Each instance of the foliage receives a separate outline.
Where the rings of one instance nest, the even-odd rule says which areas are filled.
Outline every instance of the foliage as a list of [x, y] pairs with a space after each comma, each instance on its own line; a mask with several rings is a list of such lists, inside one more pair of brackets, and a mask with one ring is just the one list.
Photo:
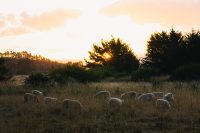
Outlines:
[[194, 80], [200, 80], [200, 64], [188, 64], [190, 65], [186, 65], [179, 67], [172, 72], [170, 79], [173, 80], [181, 80], [185, 81]]
[[184, 37], [181, 32], [176, 31], [173, 29], [171, 29], [170, 33], [167, 33], [163, 31], [160, 33], [155, 33], [151, 35], [150, 39], [147, 44], [147, 51], [146, 56], [143, 60], [143, 64], [148, 66], [157, 67], [161, 69], [164, 73], [169, 73], [176, 68], [184, 63], [185, 59], [184, 50], [185, 46], [184, 41]]
[[159, 69], [152, 67], [141, 67], [143, 68], [139, 68], [138, 70], [132, 72], [132, 80], [135, 81], [145, 81], [149, 79], [150, 77], [159, 75], [160, 71], [159, 73]]
[[50, 79], [49, 78], [46, 74], [40, 73], [35, 73], [31, 74], [26, 80], [26, 83], [30, 85], [36, 86], [45, 85], [48, 83], [49, 83]]
[[200, 62], [200, 32], [198, 31], [195, 32], [194, 29], [191, 33], [187, 33], [187, 34], [183, 36], [181, 32], [175, 31], [173, 28], [169, 33], [167, 33], [163, 31], [160, 33], [155, 33], [151, 35], [150, 39], [147, 44], [147, 51], [146, 56], [143, 60], [143, 65], [157, 67], [161, 69], [163, 73], [170, 73], [180, 66], [182, 66], [186, 64], [199, 64]]
[[71, 80], [74, 79], [80, 82], [94, 81], [95, 79], [93, 75], [87, 70], [83, 67], [82, 63], [78, 62], [79, 63], [70, 63], [66, 64], [66, 66], [62, 68], [58, 68], [53, 70], [53, 71], [50, 72], [50, 77], [55, 81], [61, 84], [63, 84], [69, 81], [73, 81]]
[[186, 33], [185, 39], [186, 47], [185, 54], [187, 58], [186, 57], [185, 64], [191, 63], [195, 64], [194, 63], [198, 64], [196, 63], [200, 64], [200, 51], [199, 53], [200, 49], [200, 31], [196, 31], [196, 33], [193, 29], [192, 32], [187, 34]]
[[91, 60], [87, 60], [85, 59], [86, 62], [88, 67], [99, 66], [106, 67], [110, 67], [116, 69], [116, 71], [121, 71], [130, 72], [137, 69], [139, 65], [139, 61], [138, 60], [127, 43], [124, 42], [118, 38], [116, 38], [112, 37], [111, 40], [103, 40], [101, 41], [101, 45], [95, 44], [93, 44], [93, 50], [91, 51], [89, 51], [89, 59]]
[[2, 58], [0, 58], [0, 81], [5, 80], [6, 79], [8, 75], [7, 75], [9, 71], [7, 67], [6, 69], [5, 62], [6, 61]]
[[8, 52], [0, 53], [0, 56], [3, 60], [4, 58], [6, 68], [8, 68], [11, 75], [28, 75], [32, 73], [39, 72], [46, 72], [46, 73], [53, 68], [55, 68], [63, 66], [63, 64], [53, 61], [50, 60], [46, 58], [39, 55], [33, 55], [25, 51], [20, 52], [6, 51]]

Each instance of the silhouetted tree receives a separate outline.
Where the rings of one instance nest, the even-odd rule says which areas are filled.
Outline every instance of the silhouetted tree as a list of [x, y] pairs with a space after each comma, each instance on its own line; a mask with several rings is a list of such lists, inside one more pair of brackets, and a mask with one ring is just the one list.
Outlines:
[[164, 73], [169, 73], [176, 68], [181, 65], [184, 64], [186, 57], [185, 53], [184, 55], [185, 49], [184, 37], [181, 32], [175, 31], [174, 29], [170, 29], [172, 30], [168, 33], [167, 34], [164, 30], [160, 33], [155, 33], [151, 35], [150, 39], [147, 43], [147, 51], [146, 56], [143, 60], [143, 64], [148, 66], [160, 68]]
[[6, 75], [7, 76], [6, 74], [8, 73], [8, 68], [6, 68], [4, 62], [5, 64], [5, 60], [2, 58], [0, 58], [0, 81], [6, 79]]
[[192, 64], [197, 63], [195, 64], [200, 64], [200, 32], [198, 31], [195, 32], [193, 29], [191, 33], [186, 34], [185, 39], [186, 47], [187, 63], [188, 65], [188, 63]]
[[123, 42], [121, 39], [112, 37], [111, 40], [103, 40], [101, 41], [101, 45], [95, 44], [93, 44], [93, 50], [91, 51], [89, 51], [89, 59], [91, 60], [87, 60], [85, 59], [87, 66], [96, 66], [109, 67], [114, 69], [118, 71], [125, 72], [130, 72], [137, 69], [139, 65], [139, 61], [138, 60], [127, 43]]

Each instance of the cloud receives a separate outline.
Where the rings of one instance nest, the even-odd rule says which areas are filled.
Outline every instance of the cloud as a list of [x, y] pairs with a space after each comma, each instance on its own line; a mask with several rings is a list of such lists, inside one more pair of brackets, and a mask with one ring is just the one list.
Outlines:
[[1, 31], [0, 32], [0, 37], [9, 36], [11, 36], [16, 35], [14, 36], [19, 35], [25, 34], [30, 32], [30, 31], [23, 27], [16, 27], [14, 28], [7, 28]]
[[0, 28], [4, 26], [5, 24], [6, 23], [2, 20], [0, 20]]
[[41, 14], [37, 15], [33, 15], [31, 16], [26, 13], [22, 13], [21, 16], [21, 21], [22, 25], [39, 30], [49, 30], [53, 28], [63, 26], [67, 20], [72, 19], [73, 19], [77, 18], [80, 14], [79, 12], [72, 10], [56, 9], [58, 10], [56, 10], [49, 12], [45, 12]]
[[199, 25], [200, 21], [200, 17], [198, 14], [200, 11], [200, 1], [192, 0], [188, 2], [183, 0], [154, 0], [126, 0], [122, 0], [120, 1], [115, 3], [101, 10], [100, 12], [106, 15], [117, 16], [121, 15], [125, 15], [130, 16], [133, 20], [134, 22], [141, 23], [159, 23], [173, 25], [181, 25], [179, 24], [188, 25]]

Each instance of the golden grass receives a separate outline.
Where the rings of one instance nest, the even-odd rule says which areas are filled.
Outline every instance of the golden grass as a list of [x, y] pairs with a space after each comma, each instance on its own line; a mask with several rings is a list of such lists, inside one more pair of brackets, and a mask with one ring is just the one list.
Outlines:
[[[87, 84], [71, 83], [61, 87], [49, 88], [33, 88], [24, 86], [18, 87], [6, 85], [4, 84], [0, 86], [0, 92], [2, 92], [0, 98], [0, 133], [64, 133], [73, 132], [77, 133], [82, 132], [82, 133], [111, 132], [115, 133], [118, 132], [144, 133], [151, 132], [179, 132], [183, 133], [194, 132], [200, 132], [200, 89], [199, 82], [184, 83], [176, 82], [169, 82], [159, 83], [158, 87], [152, 86], [152, 83], [140, 82], [103, 82], [99, 83], [89, 83]], [[112, 97], [119, 97], [123, 92], [130, 91], [135, 91], [139, 93], [158, 91], [170, 92], [174, 93], [175, 99], [172, 103], [172, 110], [164, 111], [159, 110], [155, 107], [155, 103], [145, 103], [143, 104], [133, 100], [125, 101], [119, 111], [115, 112], [111, 112], [106, 106], [105, 102], [93, 99], [93, 95], [99, 90], [110, 90]], [[33, 89], [39, 89], [44, 92], [45, 96], [50, 96], [58, 98], [59, 102], [57, 105], [51, 106], [45, 105], [40, 97], [40, 104], [23, 104], [23, 93], [31, 91]], [[80, 100], [85, 108], [85, 110], [77, 114], [62, 114], [62, 99], [68, 98]], [[6, 89], [11, 89], [11, 91], [7, 91]]]

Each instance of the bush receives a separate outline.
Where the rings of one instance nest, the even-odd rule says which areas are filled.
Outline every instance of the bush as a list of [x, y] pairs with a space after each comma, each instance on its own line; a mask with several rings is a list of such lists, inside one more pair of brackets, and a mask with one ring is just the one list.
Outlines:
[[94, 81], [97, 78], [94, 78], [94, 76], [90, 71], [86, 69], [81, 65], [77, 63], [72, 63], [74, 64], [67, 64], [65, 67], [61, 68], [54, 69], [54, 70], [50, 72], [50, 77], [55, 81], [58, 83], [63, 84], [67, 82], [75, 81], [82, 82]]
[[48, 76], [42, 73], [34, 73], [32, 74], [27, 78], [25, 82], [30, 85], [38, 86], [39, 85], [46, 85], [50, 80]]
[[171, 75], [170, 78], [172, 80], [187, 81], [196, 80], [200, 80], [200, 64], [191, 64], [187, 65], [181, 66], [174, 70]]
[[153, 76], [155, 76], [159, 75], [160, 71], [159, 73], [159, 69], [151, 67], [142, 67], [144, 68], [139, 68], [139, 69], [133, 72], [132, 73], [132, 77], [131, 77], [133, 81], [145, 81], [149, 79]]

